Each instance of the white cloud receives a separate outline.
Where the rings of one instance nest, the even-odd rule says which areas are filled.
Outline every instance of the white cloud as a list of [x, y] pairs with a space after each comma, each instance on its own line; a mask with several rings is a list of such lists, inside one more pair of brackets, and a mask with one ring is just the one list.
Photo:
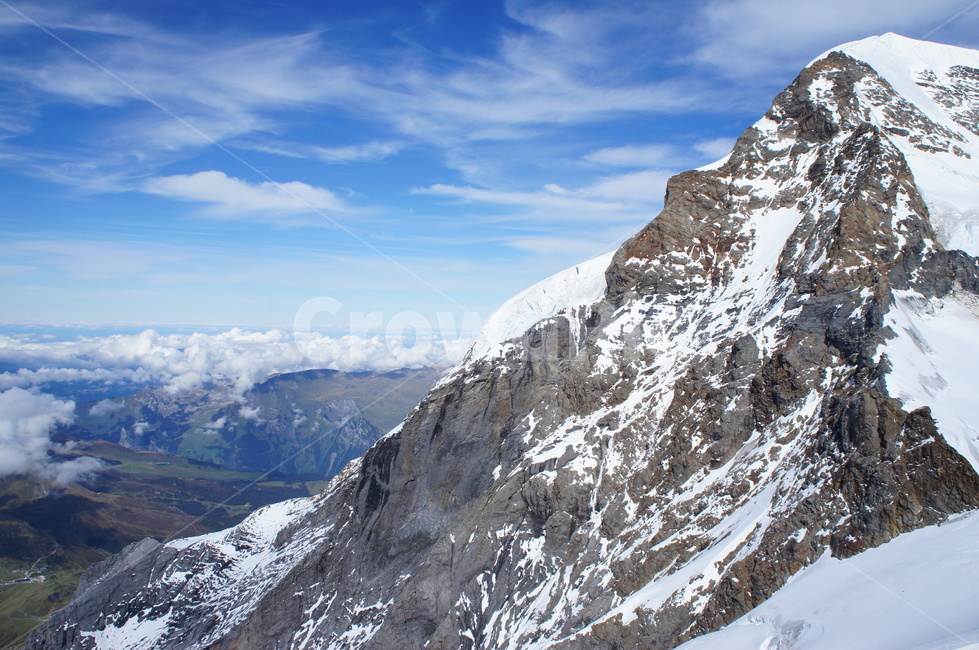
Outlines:
[[518, 237], [508, 240], [507, 244], [516, 249], [543, 255], [564, 255], [571, 254], [580, 259], [590, 259], [608, 251], [617, 248], [622, 239], [615, 236], [602, 236], [587, 238], [578, 238], [555, 236], [540, 235]]
[[684, 159], [682, 152], [676, 146], [668, 144], [649, 144], [645, 145], [632, 145], [620, 147], [602, 149], [586, 156], [586, 160], [604, 165], [626, 167], [676, 167], [678, 162]]
[[[665, 170], [644, 170], [601, 177], [591, 184], [573, 190], [550, 182], [538, 191], [508, 191], [469, 186], [437, 185], [415, 191], [450, 198], [494, 212], [492, 216], [473, 217], [503, 222], [510, 226], [510, 232], [500, 238], [503, 243], [514, 249], [546, 255], [569, 256], [573, 259], [588, 259], [614, 248], [653, 218], [661, 208], [667, 180], [673, 173]], [[560, 233], [553, 232], [555, 223], [562, 224]]]
[[600, 197], [612, 200], [629, 201], [644, 203], [661, 203], [665, 190], [667, 180], [672, 176], [674, 172], [655, 170], [648, 170], [606, 177], [602, 178], [592, 185], [579, 191], [586, 196]]
[[[87, 61], [52, 43], [50, 51], [40, 47], [36, 57], [7, 61], [0, 69], [0, 77], [15, 82], [20, 105], [39, 107], [51, 101], [118, 108], [111, 122], [97, 122], [88, 139], [83, 137], [72, 155], [63, 150], [56, 155], [39, 147], [27, 149], [9, 145], [9, 152], [26, 158], [20, 169], [88, 191], [118, 191], [131, 189], [133, 180], [153, 169], [214, 143], [252, 134], [278, 132], [285, 111], [327, 106], [338, 100], [348, 103], [365, 94], [358, 74], [326, 51], [319, 33], [249, 40], [217, 36], [207, 39], [192, 39], [135, 22], [108, 18], [97, 22], [108, 25], [112, 38], [95, 39], [84, 46]], [[45, 27], [86, 31], [92, 27], [90, 17], [69, 7], [58, 8], [30, 9], [33, 18]], [[15, 126], [18, 130], [32, 129], [39, 110], [20, 115]], [[11, 25], [35, 32], [36, 27], [20, 20]]]
[[406, 367], [448, 367], [461, 361], [472, 342], [468, 339], [451, 339], [417, 340], [408, 345], [400, 336], [383, 336], [361, 337], [348, 335], [338, 338], [330, 338], [314, 334], [297, 333], [296, 344], [307, 358], [316, 362], [317, 366], [345, 370], [368, 369], [382, 371], [388, 371]]
[[[794, 71], [822, 50], [848, 40], [891, 30], [921, 37], [963, 8], [961, 1], [873, 0], [811, 2], [772, 0], [709, 0], [681, 9], [669, 2], [550, 3], [509, 1], [504, 8], [516, 27], [501, 31], [493, 50], [476, 57], [450, 53], [452, 63], [407, 43], [405, 49], [370, 53], [348, 50], [325, 31], [250, 40], [226, 35], [204, 40], [171, 33], [128, 19], [66, 7], [28, 5], [31, 16], [47, 27], [113, 35], [90, 43], [86, 52], [117, 78], [67, 52], [51, 50], [33, 60], [13, 60], [0, 68], [0, 74], [36, 91], [21, 104], [39, 106], [53, 99], [87, 105], [134, 108], [92, 140], [76, 159], [42, 161], [37, 150], [22, 150], [47, 178], [88, 188], [127, 189], [135, 172], [205, 146], [212, 142], [247, 142], [244, 147], [335, 162], [376, 161], [416, 142], [437, 146], [450, 158], [455, 150], [478, 139], [518, 140], [573, 125], [600, 122], [619, 115], [703, 111], [733, 101], [728, 95], [746, 93], [728, 85], [719, 90], [710, 78], [692, 72], [687, 63], [701, 63], [730, 78], [772, 80], [772, 72]], [[378, 135], [368, 143], [345, 146], [296, 145], [302, 152], [266, 140], [269, 134], [287, 131], [289, 117], [306, 110], [357, 117]], [[604, 149], [594, 154], [608, 165], [637, 166], [666, 152], [621, 147]], [[975, 43], [976, 11], [968, 12], [938, 34]], [[6, 30], [34, 28], [21, 19], [10, 19]], [[141, 92], [168, 110], [170, 115], [150, 106]], [[17, 118], [20, 131], [34, 118]]]
[[144, 272], [153, 265], [179, 263], [187, 259], [187, 252], [171, 249], [164, 252], [156, 250], [151, 253], [146, 246], [134, 246], [112, 242], [82, 241], [73, 240], [69, 241], [35, 240], [8, 244], [7, 250], [25, 251], [49, 257], [73, 279], [80, 280], [101, 280], [117, 275]]
[[66, 56], [35, 67], [31, 76], [26, 68], [19, 71], [24, 80], [45, 91], [82, 104], [114, 106], [148, 97], [172, 108], [175, 104], [192, 110], [183, 117], [215, 119], [222, 116], [230, 123], [225, 127], [233, 132], [243, 125], [248, 131], [254, 126], [258, 110], [315, 103], [336, 95], [353, 76], [341, 66], [333, 65], [326, 59], [313, 60], [320, 47], [319, 34], [312, 33], [239, 42], [218, 38], [203, 42], [188, 39], [131, 22], [119, 27], [114, 39], [88, 49], [88, 54], [102, 66], [96, 67], [76, 56]]
[[444, 196], [467, 202], [550, 210], [554, 219], [590, 219], [596, 213], [618, 212], [626, 209], [627, 205], [610, 201], [599, 201], [590, 199], [550, 183], [541, 191], [532, 192], [495, 190], [468, 186], [458, 186], [442, 184], [437, 184], [427, 188], [414, 190], [416, 192]]
[[339, 147], [311, 147], [310, 150], [313, 156], [325, 162], [334, 163], [357, 162], [375, 162], [396, 154], [404, 148], [404, 142], [389, 142], [375, 141], [363, 144]]
[[718, 160], [728, 155], [732, 150], [736, 142], [736, 138], [718, 138], [695, 143], [694, 148], [699, 152], [712, 160]]
[[[121, 383], [142, 383], [151, 378], [141, 369], [129, 369], [49, 367], [35, 369], [21, 368], [14, 372], [8, 372], [0, 373], [0, 391], [13, 387], [23, 387], [38, 386], [49, 383], [81, 381], [110, 384]], [[23, 362], [24, 357], [14, 354], [8, 356], [4, 355], [3, 359], [16, 363]], [[9, 353], [8, 349], [4, 353]]]
[[35, 269], [34, 268], [26, 265], [0, 265], [0, 278], [7, 277], [12, 277], [24, 275]]
[[240, 179], [229, 177], [221, 171], [206, 171], [188, 175], [178, 175], [154, 178], [145, 182], [142, 187], [144, 192], [179, 200], [213, 204], [205, 212], [211, 216], [227, 218], [244, 217], [278, 216], [326, 212], [331, 214], [348, 213], [353, 211], [328, 190], [296, 181], [284, 183], [265, 182], [257, 184], [250, 184]]
[[58, 424], [69, 424], [74, 418], [74, 402], [60, 400], [48, 394], [32, 392], [16, 387], [0, 392], [0, 477], [12, 474], [30, 474], [62, 484], [70, 483], [91, 473], [102, 465], [98, 460], [88, 457], [81, 457], [61, 462], [54, 460], [49, 453], [60, 449], [50, 441], [50, 433]]
[[[274, 374], [321, 368], [349, 371], [364, 370], [388, 371], [408, 367], [447, 367], [460, 361], [469, 345], [469, 340], [447, 340], [425, 335], [413, 344], [406, 344], [400, 332], [380, 333], [367, 337], [353, 336], [331, 337], [309, 330], [253, 332], [236, 329], [211, 335], [201, 333], [164, 335], [151, 330], [134, 335], [80, 338], [73, 341], [55, 341], [0, 336], [0, 357], [4, 362], [22, 366], [17, 372], [0, 373], [0, 388], [42, 386], [47, 383], [83, 380], [111, 384], [150, 384], [165, 385], [175, 392], [214, 382], [229, 385], [241, 392]], [[113, 409], [114, 402], [98, 402], [94, 408]]]
[[[477, 187], [439, 184], [415, 191], [453, 199], [476, 206], [481, 214], [470, 218], [496, 221], [505, 225], [508, 230], [498, 239], [501, 243], [520, 251], [571, 259], [589, 259], [614, 248], [657, 215], [661, 208], [667, 180], [673, 173], [663, 170], [644, 170], [601, 177], [591, 184], [573, 190], [550, 182], [537, 191], [509, 191]], [[554, 231], [554, 224], [561, 224], [560, 233]]]
[[245, 419], [254, 421], [258, 423], [264, 422], [264, 420], [260, 417], [261, 407], [255, 407], [241, 406], [239, 409], [239, 415]]
[[88, 456], [82, 456], [73, 459], [49, 464], [41, 475], [51, 477], [56, 484], [64, 485], [89, 478], [104, 465], [99, 459]]
[[498, 190], [468, 186], [438, 184], [413, 191], [453, 198], [468, 203], [491, 205], [506, 210], [507, 218], [519, 220], [526, 224], [540, 224], [556, 221], [565, 223], [576, 222], [593, 225], [602, 222], [643, 223], [653, 218], [661, 205], [666, 183], [672, 172], [663, 170], [646, 170], [602, 177], [592, 184], [574, 190], [552, 183], [547, 184], [540, 190], [531, 192]]
[[247, 149], [293, 158], [310, 158], [333, 164], [338, 164], [360, 162], [377, 162], [396, 154], [405, 148], [406, 143], [399, 141], [374, 141], [352, 145], [333, 147], [327, 147], [305, 144], [286, 142], [265, 142], [243, 141], [235, 144]]
[[54, 99], [89, 106], [123, 107], [128, 112], [91, 140], [81, 156], [70, 160], [41, 160], [39, 151], [25, 150], [46, 177], [82, 187], [108, 189], [105, 179], [120, 174], [115, 189], [127, 189], [126, 176], [216, 142], [250, 141], [242, 146], [292, 155], [288, 148], [263, 140], [287, 129], [289, 116], [304, 110], [354, 115], [391, 136], [352, 146], [306, 145], [303, 153], [328, 162], [377, 161], [416, 141], [435, 145], [446, 151], [474, 139], [524, 139], [530, 126], [551, 129], [556, 125], [585, 124], [628, 113], [673, 112], [705, 105], [694, 83], [648, 74], [660, 63], [650, 58], [647, 40], [663, 30], [664, 11], [624, 5], [583, 9], [510, 2], [506, 10], [520, 27], [500, 33], [495, 51], [480, 57], [453, 56], [453, 66], [431, 65], [441, 57], [414, 49], [364, 56], [362, 51], [349, 51], [322, 32], [249, 40], [224, 36], [199, 41], [128, 20], [96, 19], [70, 8], [37, 10], [36, 17], [44, 25], [111, 33], [113, 37], [94, 41], [85, 51], [102, 69], [66, 52], [52, 50], [32, 61], [13, 61], [0, 68], [0, 74], [35, 92], [24, 102], [38, 106]]
[[92, 416], [102, 416], [116, 411], [124, 407], [125, 403], [121, 400], [104, 399], [99, 401], [91, 407], [89, 411]]
[[224, 428], [226, 424], [228, 419], [226, 416], [222, 416], [222, 417], [212, 422], [206, 424], [202, 426], [202, 429], [209, 431], [218, 431]]
[[585, 160], [589, 162], [612, 167], [635, 168], [645, 168], [650, 171], [661, 170], [653, 173], [664, 174], [663, 169], [674, 170], [700, 166], [708, 159], [712, 162], [727, 155], [735, 145], [735, 138], [723, 137], [708, 140], [704, 140], [685, 146], [675, 144], [657, 143], [642, 145], [630, 145], [619, 147], [601, 149], [585, 156]]
[[662, 29], [663, 13], [641, 5], [629, 7], [622, 3], [588, 8], [511, 1], [506, 4], [507, 15], [522, 27], [501, 33], [494, 54], [476, 58], [458, 57], [447, 73], [421, 64], [416, 57], [407, 58], [408, 66], [396, 66], [386, 71], [375, 70], [365, 96], [372, 102], [361, 107], [392, 123], [402, 133], [449, 146], [458, 139], [497, 138], [509, 140], [526, 137], [528, 130], [520, 127], [539, 126], [548, 129], [558, 125], [584, 124], [630, 113], [681, 111], [697, 106], [703, 94], [696, 84], [651, 74], [660, 62], [651, 57], [647, 40]]

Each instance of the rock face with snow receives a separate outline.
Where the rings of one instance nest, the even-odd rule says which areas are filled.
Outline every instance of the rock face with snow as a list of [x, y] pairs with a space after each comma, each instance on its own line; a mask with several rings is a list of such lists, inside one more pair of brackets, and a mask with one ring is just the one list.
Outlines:
[[941, 526], [931, 526], [902, 536], [882, 546], [840, 561], [827, 555], [797, 574], [781, 591], [737, 621], [719, 631], [699, 637], [683, 645], [681, 650], [730, 650], [736, 648], [967, 648], [979, 642], [979, 625], [974, 612], [979, 593], [979, 513], [973, 512], [953, 517]]
[[979, 193], [979, 53], [887, 35], [844, 46], [811, 63], [719, 164], [671, 179], [663, 212], [612, 256], [568, 271], [509, 302], [464, 362], [440, 382], [404, 423], [341, 473], [322, 497], [263, 510], [230, 532], [138, 549], [91, 571], [73, 602], [31, 638], [32, 647], [390, 648], [397, 647], [577, 648], [670, 647], [728, 624], [772, 596], [796, 573], [829, 552], [842, 559], [979, 505], [979, 416], [967, 399], [979, 361], [979, 269], [971, 236]]

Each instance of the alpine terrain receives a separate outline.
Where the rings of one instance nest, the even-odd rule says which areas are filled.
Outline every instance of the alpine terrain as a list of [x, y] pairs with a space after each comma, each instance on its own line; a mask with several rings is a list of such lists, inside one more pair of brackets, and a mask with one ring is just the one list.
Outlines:
[[239, 471], [276, 471], [282, 474], [318, 474], [330, 479], [350, 461], [362, 455], [385, 432], [393, 428], [437, 380], [441, 372], [433, 367], [382, 372], [342, 372], [334, 370], [313, 370], [275, 375], [242, 392], [220, 385], [176, 390], [149, 386], [130, 396], [81, 403], [76, 421], [61, 429], [63, 434], [84, 439], [106, 440], [133, 449], [183, 455]]
[[[979, 362], [979, 171], [979, 52], [887, 35], [844, 45], [809, 65], [720, 163], [671, 178], [663, 212], [613, 254], [578, 265], [517, 295], [494, 315], [465, 360], [441, 380], [399, 426], [341, 472], [321, 496], [268, 506], [231, 530], [162, 544], [148, 539], [95, 566], [84, 576], [73, 601], [31, 637], [33, 648], [530, 648], [667, 648], [721, 629], [785, 590], [804, 604], [806, 586], [834, 581], [832, 568], [841, 564], [874, 576], [871, 558], [902, 558], [916, 548], [936, 591], [947, 589], [939, 577], [965, 571], [938, 548], [975, 548], [979, 529], [965, 512], [979, 508], [979, 411], [973, 399]], [[727, 629], [745, 631], [711, 647], [732, 647], [739, 639], [781, 647], [819, 640], [821, 628], [782, 600]], [[920, 633], [915, 642], [940, 644], [979, 640], [979, 618], [973, 614], [937, 626], [942, 610], [903, 616]], [[910, 545], [874, 547], [926, 526]], [[851, 630], [877, 619], [850, 620]]]

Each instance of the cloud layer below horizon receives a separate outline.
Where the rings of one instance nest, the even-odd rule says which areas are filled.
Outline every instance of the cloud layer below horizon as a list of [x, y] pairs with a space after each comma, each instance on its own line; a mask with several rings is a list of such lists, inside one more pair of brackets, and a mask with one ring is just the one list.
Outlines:
[[162, 334], [154, 330], [146, 330], [138, 334], [117, 334], [101, 337], [82, 337], [69, 341], [52, 341], [40, 337], [0, 335], [0, 362], [19, 369], [0, 373], [0, 389], [40, 387], [55, 382], [90, 382], [121, 386], [162, 385], [176, 392], [214, 383], [228, 385], [241, 393], [272, 375], [317, 368], [351, 371], [369, 370], [380, 371], [425, 367], [447, 368], [461, 360], [471, 343], [467, 339], [449, 340], [423, 335], [407, 340], [402, 336], [375, 335], [330, 337], [314, 332], [276, 330], [253, 332], [235, 328], [216, 334]]
[[17, 369], [0, 373], [0, 476], [27, 474], [62, 485], [90, 476], [101, 464], [90, 456], [58, 461], [52, 454], [66, 449], [52, 442], [49, 434], [58, 426], [72, 423], [76, 403], [44, 392], [54, 385], [84, 384], [116, 388], [116, 393], [134, 392], [145, 386], [162, 386], [174, 392], [215, 385], [229, 386], [239, 394], [275, 374], [322, 368], [350, 371], [366, 370], [387, 371], [403, 368], [448, 367], [460, 361], [471, 343], [467, 339], [448, 340], [421, 336], [408, 340], [401, 336], [352, 336], [330, 337], [314, 332], [274, 330], [259, 333], [235, 329], [215, 334], [162, 334], [150, 329], [137, 334], [117, 334], [100, 337], [82, 337], [69, 341], [50, 340], [44, 336], [0, 335], [0, 363]]

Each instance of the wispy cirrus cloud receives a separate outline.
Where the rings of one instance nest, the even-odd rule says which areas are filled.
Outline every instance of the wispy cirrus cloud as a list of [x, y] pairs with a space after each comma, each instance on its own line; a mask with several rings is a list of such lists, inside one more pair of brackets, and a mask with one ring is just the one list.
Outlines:
[[0, 266], [0, 278], [5, 277], [13, 277], [25, 275], [33, 269], [32, 267], [24, 265], [11, 265], [5, 264]]
[[355, 211], [329, 190], [296, 181], [283, 183], [263, 182], [253, 184], [213, 170], [186, 175], [176, 175], [149, 179], [140, 187], [144, 192], [182, 201], [209, 204], [203, 213], [216, 218], [229, 219], [241, 218], [256, 219], [270, 219], [281, 225], [310, 224], [308, 220], [297, 222], [283, 218], [297, 215], [320, 214], [332, 215], [349, 214]]
[[113, 242], [86, 242], [45, 239], [8, 243], [0, 248], [9, 256], [21, 255], [26, 252], [35, 256], [38, 261], [49, 261], [59, 267], [73, 280], [102, 280], [121, 275], [140, 274], [162, 264], [180, 264], [188, 259], [186, 252], [174, 249], [163, 252], [158, 249], [151, 254], [146, 246], [134, 246]]
[[[593, 257], [614, 246], [654, 217], [661, 207], [667, 179], [673, 174], [667, 170], [644, 170], [601, 177], [591, 184], [573, 190], [556, 184], [548, 184], [536, 191], [511, 191], [471, 186], [436, 185], [414, 191], [454, 200], [490, 213], [484, 217], [508, 225], [511, 231], [501, 238], [502, 243], [514, 249], [546, 255], [570, 255], [577, 257]], [[561, 224], [561, 234], [553, 232], [554, 224]]]
[[[316, 33], [256, 39], [242, 42], [216, 40], [208, 44], [161, 31], [136, 27], [136, 23], [128, 23], [111, 38], [85, 46], [84, 59], [56, 49], [45, 59], [17, 66], [9, 65], [3, 70], [46, 93], [84, 105], [115, 106], [134, 101], [158, 100], [165, 105], [170, 102], [185, 109], [210, 109], [215, 114], [238, 119], [234, 122], [250, 129], [249, 120], [241, 120], [259, 110], [323, 102], [356, 86], [353, 71], [342, 64], [320, 58], [319, 39]], [[60, 28], [74, 31], [74, 26], [65, 24]]]
[[[482, 138], [512, 140], [630, 114], [667, 114], [693, 110], [709, 112], [721, 94], [737, 94], [738, 89], [684, 66], [695, 62], [730, 80], [761, 76], [781, 67], [796, 69], [816, 52], [848, 39], [892, 29], [915, 35], [962, 6], [954, 0], [937, 0], [933, 3], [834, 0], [821, 4], [780, 3], [775, 0], [710, 0], [679, 16], [673, 2], [615, 2], [589, 6], [513, 1], [504, 6], [512, 25], [500, 31], [492, 54], [460, 56], [407, 45], [367, 56], [328, 39], [322, 31], [276, 37], [193, 39], [119, 15], [26, 4], [24, 12], [45, 27], [69, 38], [81, 33], [100, 37], [83, 39], [84, 51], [98, 67], [49, 42], [37, 58], [5, 63], [0, 74], [38, 92], [34, 102], [56, 99], [84, 106], [141, 107], [102, 129], [86, 146], [86, 157], [101, 148], [131, 153], [122, 160], [106, 152], [104, 166], [166, 161], [216, 143], [248, 137], [248, 148], [290, 156], [297, 152], [268, 140], [267, 136], [286, 127], [294, 111], [325, 111], [370, 122], [390, 138], [369, 137], [359, 144], [305, 144], [300, 155], [334, 163], [381, 160], [413, 141], [436, 145], [452, 160], [452, 150]], [[650, 159], [671, 168], [669, 150], [649, 145], [644, 150], [596, 151], [597, 161]], [[38, 161], [38, 165], [60, 168], [47, 176], [84, 185], [94, 175], [67, 162]], [[7, 12], [4, 29], [34, 29], [26, 20]], [[180, 117], [179, 122], [146, 103], [147, 96]], [[664, 51], [659, 43], [668, 41], [673, 49]]]
[[258, 142], [250, 141], [236, 142], [235, 146], [250, 150], [263, 152], [291, 158], [300, 158], [316, 160], [331, 164], [358, 163], [369, 163], [381, 161], [400, 152], [407, 146], [406, 142], [395, 140], [390, 141], [373, 141], [361, 144], [329, 147], [311, 145], [302, 143], [276, 142]]
[[641, 205], [655, 205], [660, 208], [665, 189], [666, 181], [675, 173], [667, 170], [647, 170], [600, 178], [596, 183], [578, 191], [587, 196], [594, 196], [617, 200], [625, 200]]
[[530, 215], [537, 219], [555, 220], [564, 222], [587, 221], [600, 218], [606, 221], [620, 219], [631, 220], [640, 212], [647, 215], [650, 208], [657, 206], [662, 197], [667, 179], [673, 174], [669, 171], [647, 170], [601, 177], [593, 184], [576, 189], [569, 189], [556, 184], [548, 184], [538, 191], [510, 191], [467, 186], [459, 186], [440, 184], [414, 190], [416, 192], [452, 198], [463, 202], [490, 205], [509, 210], [509, 218], [523, 219]]
[[697, 142], [693, 145], [694, 149], [705, 156], [712, 161], [722, 158], [730, 153], [735, 145], [736, 139], [732, 137], [722, 137], [709, 140]]
[[676, 163], [682, 157], [682, 153], [676, 145], [664, 143], [641, 144], [604, 148], [587, 155], [584, 159], [588, 161], [615, 167], [657, 167]]
[[[522, 28], [501, 34], [494, 57], [451, 58], [446, 66], [439, 54], [410, 51], [367, 59], [325, 39], [320, 32], [255, 39], [190, 39], [130, 20], [93, 19], [62, 10], [29, 8], [41, 25], [70, 39], [80, 31], [102, 36], [84, 41], [86, 60], [46, 42], [43, 56], [2, 66], [0, 74], [34, 90], [33, 102], [66, 101], [84, 107], [126, 108], [126, 113], [80, 144], [88, 160], [102, 161], [104, 167], [165, 162], [210, 145], [249, 136], [249, 148], [290, 155], [296, 152], [262, 140], [287, 125], [286, 112], [324, 110], [369, 121], [392, 137], [339, 146], [306, 144], [300, 154], [333, 163], [384, 159], [412, 140], [448, 149], [474, 139], [517, 139], [527, 136], [527, 128], [589, 123], [628, 113], [682, 111], [699, 101], [690, 81], [657, 80], [634, 73], [639, 60], [637, 44], [616, 37], [642, 12], [625, 9], [580, 11], [560, 7], [542, 8], [513, 3], [507, 9]], [[38, 166], [52, 168], [47, 177], [86, 186], [94, 175], [82, 165], [37, 159]], [[614, 58], [620, 71], [611, 77], [604, 68]], [[168, 111], [169, 115], [148, 104], [149, 99]], [[13, 21], [24, 30], [33, 28], [23, 21]]]
[[[349, 3], [265, 7], [209, 3], [189, 13], [166, 5], [10, 1], [0, 8], [0, 115], [0, 165], [9, 187], [30, 176], [7, 203], [12, 222], [0, 249], [10, 253], [0, 271], [7, 304], [15, 315], [95, 319], [93, 304], [111, 308], [111, 320], [281, 324], [310, 291], [359, 287], [349, 301], [409, 302], [436, 285], [462, 303], [482, 291], [481, 304], [503, 301], [509, 293], [592, 254], [592, 243], [624, 239], [658, 213], [668, 175], [724, 157], [738, 132], [750, 124], [810, 58], [844, 41], [890, 30], [921, 37], [967, 5], [967, 0], [780, 3], [770, 0], [639, 1], [504, 0], [481, 4], [479, 21], [459, 3], [443, 3], [435, 10], [410, 3], [387, 3], [384, 13]], [[935, 38], [960, 45], [976, 44], [978, 8], [943, 26]], [[346, 229], [268, 228], [322, 223], [318, 210], [336, 219]], [[9, 10], [14, 4], [48, 32]]]
[[[416, 193], [436, 195], [453, 199], [466, 203], [484, 204], [509, 208], [540, 211], [538, 216], [564, 220], [592, 219], [597, 212], [607, 214], [622, 212], [628, 208], [627, 204], [605, 200], [597, 200], [577, 192], [571, 192], [557, 185], [548, 185], [539, 191], [517, 191], [497, 190], [468, 186], [458, 186], [442, 184], [437, 184], [427, 188], [417, 189]], [[511, 218], [522, 218], [527, 215], [514, 213]]]
[[720, 158], [730, 152], [735, 142], [734, 138], [718, 138], [704, 141], [697, 141], [686, 146], [670, 143], [637, 144], [601, 149], [585, 156], [586, 161], [610, 167], [655, 168], [671, 167], [676, 168], [687, 165], [697, 165], [705, 157], [712, 159]]
[[[115, 191], [131, 189], [133, 180], [155, 166], [182, 159], [202, 149], [248, 134], [266, 133], [282, 126], [282, 111], [304, 111], [356, 93], [355, 73], [325, 57], [317, 33], [243, 40], [217, 38], [210, 42], [189, 39], [130, 21], [120, 21], [112, 33], [98, 32], [99, 38], [78, 39], [78, 31], [92, 31], [74, 16], [42, 11], [42, 26], [69, 43], [83, 41], [79, 50], [85, 58], [40, 34], [38, 56], [7, 63], [0, 67], [0, 77], [16, 82], [25, 103], [43, 107], [58, 103], [83, 109], [104, 108], [106, 117], [84, 132], [66, 134], [70, 139], [58, 152], [8, 145], [6, 152], [24, 158], [37, 175], [69, 185]], [[16, 125], [22, 134], [34, 127], [32, 115], [21, 116]], [[114, 184], [100, 180], [106, 176], [118, 176]], [[35, 30], [32, 25], [19, 22], [21, 30]]]
[[567, 255], [573, 255], [577, 259], [586, 260], [616, 249], [623, 238], [632, 233], [631, 229], [616, 228], [612, 229], [605, 228], [594, 231], [589, 239], [548, 235], [536, 235], [516, 236], [506, 241], [507, 245], [517, 250], [540, 256]]

